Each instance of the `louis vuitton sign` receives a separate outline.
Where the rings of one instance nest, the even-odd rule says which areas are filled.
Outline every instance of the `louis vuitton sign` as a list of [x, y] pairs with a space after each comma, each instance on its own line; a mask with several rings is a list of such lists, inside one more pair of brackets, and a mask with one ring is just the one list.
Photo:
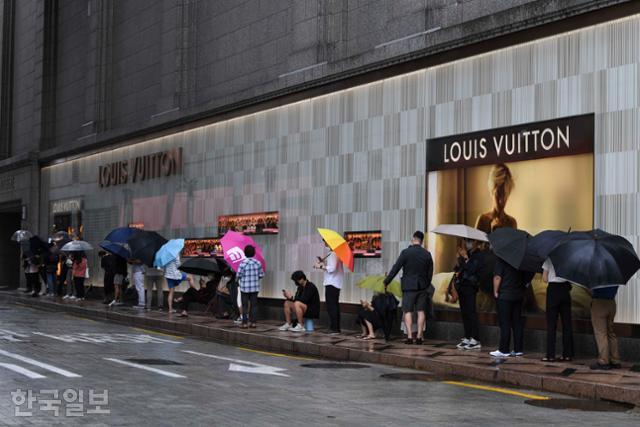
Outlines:
[[129, 160], [124, 160], [111, 163], [99, 167], [99, 175], [98, 179], [99, 187], [102, 188], [141, 182], [148, 180], [182, 174], [182, 167], [183, 163], [182, 152], [182, 148], [180, 147], [147, 155], [135, 157]]

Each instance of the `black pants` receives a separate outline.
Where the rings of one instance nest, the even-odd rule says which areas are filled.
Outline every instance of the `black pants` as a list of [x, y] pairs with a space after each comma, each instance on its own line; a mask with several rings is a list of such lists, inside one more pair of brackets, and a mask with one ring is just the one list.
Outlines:
[[110, 273], [105, 273], [103, 283], [105, 300], [111, 301], [115, 292], [114, 277], [114, 275]]
[[242, 319], [243, 323], [247, 323], [247, 315], [250, 323], [256, 323], [257, 312], [258, 292], [248, 292], [250, 293], [241, 292], [241, 297], [243, 314]]
[[327, 308], [328, 315], [330, 320], [330, 330], [336, 332], [340, 332], [340, 312], [339, 303], [340, 289], [337, 288], [331, 285], [325, 285], [325, 300]]
[[83, 277], [73, 277], [73, 280], [76, 292], [76, 298], [85, 298], [84, 285], [85, 278]]
[[460, 286], [458, 290], [459, 298], [460, 310], [463, 322], [465, 338], [471, 338], [479, 340], [479, 335], [478, 318], [476, 308], [476, 298], [478, 290], [472, 286]]
[[522, 314], [523, 300], [510, 301], [498, 299], [497, 304], [500, 332], [499, 351], [506, 354], [510, 352], [510, 341], [511, 335], [513, 332], [514, 346], [515, 353], [523, 352], [523, 338], [524, 324]]
[[560, 316], [562, 324], [563, 357], [574, 357], [572, 325], [571, 298], [570, 294], [571, 286], [568, 282], [563, 283], [550, 283], [547, 288], [546, 303], [547, 339], [547, 358], [555, 358], [556, 344], [556, 333], [558, 316]]
[[41, 286], [40, 275], [37, 271], [36, 273], [26, 273], [27, 285], [27, 289], [35, 293], [39, 294], [41, 290]]

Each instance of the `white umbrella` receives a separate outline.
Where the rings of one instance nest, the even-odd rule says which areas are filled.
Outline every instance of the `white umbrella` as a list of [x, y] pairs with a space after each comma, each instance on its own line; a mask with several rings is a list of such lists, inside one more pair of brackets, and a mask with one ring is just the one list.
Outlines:
[[13, 233], [11, 240], [18, 242], [21, 242], [29, 239], [34, 236], [33, 235], [32, 233], [27, 230], [18, 230]]
[[77, 252], [84, 251], [93, 250], [93, 248], [88, 242], [80, 240], [74, 240], [64, 245], [60, 250], [64, 252]]
[[482, 231], [472, 227], [462, 224], [441, 224], [432, 230], [433, 233], [450, 236], [458, 237], [466, 239], [488, 242], [488, 237], [486, 233]]

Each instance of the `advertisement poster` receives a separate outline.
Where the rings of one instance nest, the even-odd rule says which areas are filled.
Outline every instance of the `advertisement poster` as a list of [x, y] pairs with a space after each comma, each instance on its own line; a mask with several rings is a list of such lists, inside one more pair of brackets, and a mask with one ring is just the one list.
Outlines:
[[278, 234], [279, 228], [279, 212], [262, 212], [260, 213], [245, 214], [220, 216], [218, 219], [218, 233], [221, 237], [229, 230], [240, 232], [244, 234]]
[[216, 257], [223, 258], [223, 250], [219, 238], [193, 238], [191, 239], [185, 239], [185, 243], [182, 255], [184, 258], [197, 257]]
[[[589, 230], [593, 228], [594, 194], [593, 115], [579, 116], [427, 140], [428, 194], [428, 231], [440, 224], [465, 224], [488, 233], [500, 227], [510, 227], [524, 230], [533, 235], [545, 230]], [[462, 243], [454, 237], [429, 234], [428, 246], [434, 256], [434, 301], [438, 306], [458, 307], [445, 301], [446, 290], [452, 277], [457, 258], [457, 247]], [[546, 309], [546, 285], [537, 273], [528, 291], [524, 311], [531, 313], [543, 313]], [[478, 310], [491, 312], [496, 306], [490, 294], [492, 271], [488, 271], [481, 283], [481, 290], [478, 294]], [[590, 296], [584, 289], [574, 286], [572, 294], [574, 316], [589, 317]]]
[[345, 232], [344, 237], [352, 250], [355, 258], [380, 258], [382, 253], [381, 246], [382, 234], [380, 230], [375, 231], [363, 231]]

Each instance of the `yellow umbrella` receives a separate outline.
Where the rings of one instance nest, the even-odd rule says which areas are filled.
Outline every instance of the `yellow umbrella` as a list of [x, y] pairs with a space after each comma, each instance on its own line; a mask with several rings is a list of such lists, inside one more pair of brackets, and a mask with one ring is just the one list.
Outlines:
[[318, 231], [323, 239], [331, 249], [338, 257], [343, 264], [353, 271], [354, 265], [354, 259], [353, 252], [344, 238], [336, 232], [330, 229], [318, 228]]
[[[385, 291], [383, 282], [386, 276], [378, 275], [369, 276], [357, 282], [356, 285], [360, 288], [364, 289], [368, 289], [378, 293], [384, 293]], [[387, 287], [387, 292], [392, 294], [399, 298], [403, 297], [402, 296], [401, 286], [399, 282], [394, 280]]]

